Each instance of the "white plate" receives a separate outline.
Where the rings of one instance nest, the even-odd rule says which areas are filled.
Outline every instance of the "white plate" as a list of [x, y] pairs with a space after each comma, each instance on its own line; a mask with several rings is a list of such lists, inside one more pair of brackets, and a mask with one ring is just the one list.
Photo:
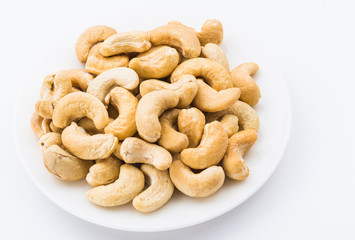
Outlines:
[[[42, 192], [57, 205], [76, 216], [93, 223], [111, 228], [132, 231], [145, 231], [150, 232], [176, 229], [194, 225], [214, 218], [236, 207], [257, 191], [272, 174], [282, 157], [289, 135], [291, 119], [291, 113], [288, 92], [286, 86], [278, 69], [259, 46], [247, 35], [245, 30], [235, 27], [233, 20], [222, 19], [225, 35], [222, 47], [226, 52], [230, 62], [231, 69], [243, 62], [252, 61], [259, 64], [260, 70], [254, 78], [260, 86], [262, 97], [259, 104], [255, 108], [260, 118], [260, 130], [258, 134], [258, 140], [251, 150], [245, 157], [247, 164], [250, 169], [250, 175], [246, 180], [239, 182], [227, 180], [222, 188], [214, 195], [208, 198], [198, 199], [186, 197], [177, 190], [167, 205], [155, 212], [148, 214], [136, 212], [130, 203], [123, 206], [111, 208], [101, 208], [90, 203], [86, 198], [85, 193], [90, 187], [84, 180], [73, 182], [66, 182], [58, 180], [48, 173], [42, 162], [42, 155], [37, 144], [38, 140], [32, 132], [30, 125], [30, 117], [33, 111], [35, 102], [39, 97], [39, 90], [44, 76], [61, 69], [77, 68], [83, 66], [77, 61], [74, 51], [74, 44], [78, 35], [84, 29], [73, 26], [64, 37], [59, 38], [41, 57], [32, 72], [23, 83], [23, 87], [19, 94], [15, 105], [14, 120], [14, 132], [18, 152], [28, 173]], [[149, 17], [141, 13], [140, 16], [145, 20], [138, 23], [127, 21], [129, 12], [122, 12], [118, 14], [105, 16], [105, 23], [122, 31], [134, 30], [138, 29], [145, 30], [161, 25], [172, 19], [179, 19], [180, 13], [153, 14], [149, 12]], [[193, 15], [186, 14], [181, 20], [188, 25], [199, 28], [206, 17], [195, 14]], [[88, 25], [103, 22], [90, 18]]]

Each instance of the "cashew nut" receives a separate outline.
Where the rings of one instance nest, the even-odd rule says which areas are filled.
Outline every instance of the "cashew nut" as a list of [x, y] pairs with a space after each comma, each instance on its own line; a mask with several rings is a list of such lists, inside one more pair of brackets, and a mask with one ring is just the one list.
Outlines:
[[113, 35], [105, 40], [101, 46], [100, 51], [103, 56], [110, 56], [119, 54], [123, 53], [136, 52], [145, 52], [151, 48], [151, 44], [149, 41], [149, 36], [146, 32], [138, 31], [133, 31], [129, 32], [124, 32]]
[[224, 183], [225, 175], [222, 167], [218, 166], [212, 166], [196, 174], [187, 166], [180, 160], [179, 161], [179, 156], [174, 156], [174, 160], [169, 170], [170, 177], [176, 188], [186, 195], [192, 197], [207, 197], [214, 194]]
[[[81, 126], [85, 131], [91, 135], [97, 134], [100, 133], [105, 133], [103, 129], [98, 130], [95, 126], [94, 122], [90, 119], [86, 117], [80, 119], [77, 124], [80, 128]], [[114, 119], [110, 118], [109, 117], [108, 123], [110, 123], [114, 121]]]
[[239, 125], [243, 130], [250, 129], [254, 129], [252, 130], [258, 131], [259, 127], [259, 118], [257, 114], [253, 108], [249, 105], [248, 104], [241, 101], [238, 101], [235, 103], [230, 107], [222, 111], [212, 113], [208, 113], [206, 117], [208, 122], [214, 121], [223, 116], [227, 114], [232, 114], [238, 117]]
[[126, 163], [144, 163], [151, 164], [159, 170], [165, 170], [169, 168], [171, 164], [172, 160], [172, 156], [167, 150], [162, 147], [158, 146], [159, 145], [149, 143], [141, 139], [134, 137], [130, 137], [125, 139], [122, 143], [120, 151], [121, 156]]
[[249, 151], [249, 150], [256, 141], [257, 139], [257, 134], [255, 130], [248, 129], [248, 130], [241, 131], [235, 134], [229, 139], [226, 154], [223, 159], [221, 164], [227, 176], [233, 179], [238, 180], [242, 180], [249, 176], [249, 168], [247, 167], [243, 158], [244, 154]]
[[216, 44], [212, 43], [207, 43], [202, 49], [201, 56], [202, 56], [215, 61], [219, 63], [224, 67], [225, 67], [228, 72], [230, 72], [230, 69], [228, 59], [226, 55], [222, 49]]
[[230, 114], [227, 114], [223, 116], [220, 121], [224, 129], [226, 130], [228, 137], [230, 137], [236, 133], [238, 132], [239, 128], [238, 122], [238, 118], [234, 115]]
[[81, 179], [85, 177], [89, 171], [89, 168], [93, 165], [94, 161], [82, 160], [70, 154], [61, 148], [57, 145], [53, 145], [44, 150], [43, 155], [43, 161], [45, 166], [49, 172], [58, 178], [62, 180], [73, 181]]
[[64, 146], [74, 155], [82, 159], [86, 160], [90, 160], [103, 159], [108, 157], [113, 152], [116, 147], [118, 142], [117, 138], [110, 134], [98, 134], [91, 136], [82, 128], [78, 126], [74, 121], [72, 124], [64, 129], [62, 133], [62, 141]]
[[96, 44], [103, 41], [112, 35], [117, 33], [117, 31], [110, 27], [102, 25], [96, 25], [98, 26], [94, 26], [87, 29], [81, 34], [77, 40], [75, 48], [77, 57], [79, 61], [85, 63], [87, 60], [90, 49]]
[[170, 84], [166, 82], [158, 80], [153, 80], [155, 79], [143, 81], [140, 85], [140, 94], [143, 96], [150, 92], [157, 90], [164, 89], [175, 91], [179, 96], [179, 102], [177, 106], [177, 108], [184, 108], [190, 105], [193, 100], [195, 97], [198, 90], [198, 85], [194, 76], [190, 75], [182, 75], [178, 80], [177, 82]]
[[43, 151], [44, 151], [51, 146], [54, 145], [62, 146], [61, 135], [60, 133], [49, 132], [49, 133], [44, 134], [39, 140], [39, 145], [43, 153]]
[[62, 98], [57, 104], [55, 108], [53, 113], [53, 117], [52, 121], [56, 127], [63, 128], [67, 126], [74, 120], [79, 119], [83, 117], [87, 117], [91, 119], [94, 123], [97, 129], [103, 129], [108, 123], [108, 114], [104, 105], [98, 99], [91, 95], [83, 92], [74, 92], [76, 93], [71, 93]]
[[134, 166], [127, 164], [123, 164], [120, 168], [119, 178], [113, 183], [103, 186], [94, 187], [94, 188], [88, 191], [86, 195], [89, 201], [96, 205], [106, 207], [110, 207], [122, 205], [131, 201], [137, 195], [143, 190], [144, 186], [144, 176], [142, 172]]
[[159, 116], [167, 109], [172, 108], [177, 106], [179, 100], [179, 96], [176, 92], [169, 90], [157, 90], [144, 95], [138, 104], [136, 114], [136, 124], [139, 135], [145, 140], [150, 142], [154, 142], [158, 140], [161, 136], [161, 126], [159, 120]]
[[259, 69], [259, 66], [255, 63], [244, 63], [234, 68], [231, 72], [231, 76], [233, 83], [234, 86], [240, 88], [241, 92], [241, 94], [240, 99], [248, 104], [252, 106], [257, 104], [258, 103], [261, 96], [259, 87], [258, 86], [255, 82], [251, 76], [255, 74]]
[[119, 115], [117, 119], [110, 123], [105, 127], [105, 133], [112, 133], [119, 140], [123, 140], [127, 137], [131, 136], [137, 131], [135, 118], [136, 116], [136, 112], [138, 101], [136, 97], [126, 89], [120, 87], [116, 87], [106, 96], [105, 101], [107, 105], [109, 102], [118, 109]]
[[129, 62], [129, 67], [137, 72], [138, 76], [142, 78], [163, 78], [169, 76], [178, 65], [180, 56], [176, 49], [172, 48], [168, 46], [158, 46], [150, 49], [149, 51], [139, 54]]
[[200, 145], [196, 148], [187, 148], [181, 152], [181, 160], [188, 166], [195, 169], [203, 169], [217, 164], [223, 157], [226, 151], [228, 143], [228, 136], [221, 123], [215, 120], [214, 122], [206, 124], [204, 129], [204, 133], [201, 140]]
[[202, 111], [207, 112], [215, 112], [220, 111], [226, 109], [235, 103], [239, 99], [240, 93], [239, 88], [230, 88], [223, 90], [217, 91], [211, 87], [202, 80], [201, 79], [197, 79], [198, 86], [198, 90], [194, 100], [192, 104]]
[[190, 108], [186, 109], [182, 109], [179, 113], [178, 118], [178, 127], [179, 131], [187, 136], [189, 140], [189, 144], [188, 147], [191, 148], [198, 146], [202, 136], [205, 124], [205, 117], [204, 115], [199, 109], [195, 108]]
[[172, 47], [177, 48], [178, 51], [182, 53], [184, 57], [189, 58], [195, 58], [199, 56], [201, 51], [201, 48], [199, 40], [194, 32], [187, 28], [182, 26], [176, 25], [166, 25], [158, 27], [153, 30], [149, 31], [150, 40], [153, 45], [168, 45]]
[[86, 177], [86, 181], [92, 186], [94, 187], [102, 185], [106, 185], [111, 183], [117, 180], [119, 176], [120, 168], [122, 164], [122, 162], [114, 157], [110, 155], [107, 159], [97, 160], [95, 164], [91, 166], [89, 172]]
[[229, 73], [223, 66], [216, 62], [210, 59], [204, 58], [194, 58], [186, 61], [182, 63], [175, 69], [170, 78], [171, 82], [176, 82], [183, 75], [192, 75], [196, 77], [201, 76], [210, 85], [216, 90], [218, 91], [226, 89], [233, 87], [233, 85]]
[[52, 101], [47, 99], [43, 100], [40, 100], [36, 102], [35, 107], [35, 113], [43, 118], [47, 119], [51, 119], [52, 117], [53, 112], [53, 108]]
[[51, 120], [49, 119], [45, 119], [37, 114], [35, 113], [34, 112], [31, 116], [31, 122], [30, 120], [32, 130], [37, 137], [39, 138], [50, 131], [49, 124]]
[[161, 126], [161, 136], [159, 140], [158, 141], [159, 145], [160, 145], [166, 149], [171, 152], [178, 153], [187, 148], [189, 144], [189, 140], [187, 136], [184, 134], [179, 132], [174, 129], [174, 126], [177, 122], [178, 117], [180, 110], [178, 109], [170, 109], [166, 111], [159, 118]]
[[102, 102], [104, 102], [105, 97], [112, 88], [117, 85], [129, 90], [133, 90], [138, 86], [139, 82], [139, 78], [136, 72], [130, 68], [122, 67], [117, 67], [119, 68], [114, 68], [106, 71], [97, 76], [94, 80], [90, 82], [88, 88], [86, 92], [98, 98]]
[[222, 24], [219, 20], [213, 19], [211, 20], [206, 20], [203, 25], [200, 32], [197, 33], [197, 36], [201, 44], [201, 46], [205, 46], [208, 43], [214, 43], [220, 45], [223, 39], [223, 28]]
[[150, 186], [145, 190], [138, 195], [133, 199], [132, 203], [135, 209], [141, 212], [151, 212], [156, 210], [160, 208], [168, 202], [172, 195], [174, 190], [174, 186], [169, 176], [168, 170], [161, 171], [152, 166], [147, 164], [143, 164], [140, 169], [148, 179]]
[[81, 69], [71, 69], [67, 70], [63, 70], [56, 73], [56, 77], [63, 76], [61, 77], [66, 78], [70, 80], [72, 84], [73, 88], [74, 87], [80, 88], [82, 91], [86, 91], [88, 86], [88, 83], [94, 79], [94, 77], [89, 73]]
[[126, 54], [122, 54], [109, 57], [105, 57], [101, 55], [100, 50], [102, 43], [99, 43], [94, 46], [91, 49], [88, 56], [85, 66], [85, 70], [90, 73], [94, 75], [98, 75], [107, 70], [118, 67], [127, 67], [129, 62], [129, 58]]

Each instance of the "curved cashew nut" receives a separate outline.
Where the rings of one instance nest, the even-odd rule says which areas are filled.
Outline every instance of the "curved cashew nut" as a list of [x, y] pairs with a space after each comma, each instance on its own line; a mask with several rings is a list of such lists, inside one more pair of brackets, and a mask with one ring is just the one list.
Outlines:
[[201, 141], [200, 145], [196, 148], [187, 148], [181, 152], [181, 160], [188, 166], [195, 169], [203, 169], [217, 164], [223, 157], [226, 151], [228, 143], [228, 136], [221, 123], [217, 121], [213, 122], [205, 125], [204, 132]]
[[81, 34], [77, 40], [75, 48], [77, 57], [80, 62], [86, 62], [90, 49], [96, 44], [103, 41], [114, 34], [118, 33], [117, 32], [116, 30], [110, 27], [102, 25], [96, 25], [98, 26], [94, 26], [87, 29]]
[[226, 154], [223, 159], [221, 164], [227, 176], [233, 179], [238, 180], [242, 180], [249, 176], [249, 168], [247, 167], [243, 158], [244, 154], [249, 151], [249, 150], [256, 141], [257, 139], [257, 134], [255, 130], [248, 129], [235, 134], [229, 139]]
[[175, 69], [170, 78], [171, 82], [176, 82], [183, 75], [192, 75], [196, 77], [200, 76], [207, 81], [208, 84], [212, 86], [215, 90], [219, 91], [225, 89], [233, 87], [233, 85], [229, 73], [223, 66], [216, 62], [212, 60], [205, 58], [194, 58], [186, 61], [182, 63]]
[[252, 106], [257, 104], [258, 103], [261, 96], [259, 87], [258, 86], [255, 82], [251, 76], [255, 74], [259, 69], [259, 66], [255, 63], [244, 63], [234, 68], [231, 72], [231, 76], [233, 83], [234, 86], [240, 88], [241, 92], [241, 94], [240, 99], [248, 104]]
[[144, 176], [142, 172], [134, 166], [127, 164], [123, 164], [120, 168], [119, 178], [115, 182], [108, 185], [96, 187], [88, 191], [86, 195], [89, 201], [96, 205], [106, 207], [110, 207], [122, 205], [131, 201], [137, 195], [143, 190], [144, 186]]
[[201, 139], [205, 125], [205, 116], [200, 110], [196, 108], [190, 108], [188, 109], [183, 109], [179, 112], [178, 119], [178, 127], [179, 131], [187, 136], [189, 140], [189, 144], [188, 147], [191, 148], [195, 148], [199, 143]]
[[202, 80], [201, 79], [197, 79], [198, 86], [198, 90], [193, 102], [193, 105], [202, 111], [207, 112], [215, 112], [220, 111], [226, 109], [235, 103], [239, 98], [240, 94], [240, 90], [237, 88], [229, 88], [218, 92], [211, 87]]
[[167, 25], [158, 27], [153, 30], [149, 31], [150, 40], [153, 45], [168, 45], [175, 48], [180, 52], [181, 52], [184, 57], [189, 58], [195, 58], [199, 56], [201, 51], [201, 48], [199, 40], [194, 32], [187, 28], [182, 26], [176, 25]]
[[228, 137], [230, 137], [236, 133], [238, 132], [239, 128], [238, 121], [238, 117], [234, 116], [236, 115], [229, 114], [225, 114], [220, 120], [221, 123], [224, 129], [226, 130]]
[[108, 123], [108, 114], [104, 105], [98, 99], [91, 95], [83, 92], [74, 92], [76, 93], [71, 93], [62, 98], [57, 104], [54, 110], [53, 115], [53, 122], [56, 127], [63, 128], [70, 124], [74, 120], [79, 119], [83, 117], [87, 117], [91, 119], [94, 123], [97, 129], [101, 129], [105, 127]]
[[72, 124], [64, 129], [62, 133], [62, 141], [64, 146], [74, 155], [82, 159], [89, 160], [103, 159], [109, 157], [116, 147], [118, 142], [117, 138], [110, 134], [98, 134], [91, 136], [85, 132], [85, 130], [77, 125], [74, 121]]
[[81, 69], [71, 69], [67, 70], [63, 70], [56, 73], [56, 77], [62, 76], [62, 78], [66, 78], [70, 80], [72, 84], [73, 88], [74, 87], [80, 88], [82, 91], [86, 91], [88, 86], [88, 83], [94, 79], [94, 77], [89, 73]]
[[139, 101], [136, 113], [136, 123], [138, 132], [141, 137], [147, 141], [154, 142], [158, 140], [161, 136], [161, 126], [159, 120], [159, 116], [167, 109], [172, 108], [177, 106], [179, 100], [179, 96], [176, 92], [169, 90], [157, 90], [149, 93], [143, 96], [141, 100]]
[[35, 105], [35, 109], [34, 113], [42, 117], [43, 118], [47, 119], [51, 119], [53, 114], [53, 108], [52, 101], [47, 99], [43, 100], [41, 100], [37, 101]]
[[130, 137], [125, 139], [122, 143], [120, 150], [120, 154], [126, 163], [144, 163], [151, 164], [159, 170], [167, 170], [170, 166], [172, 161], [172, 157], [170, 153], [165, 149], [155, 144], [148, 143], [141, 139], [134, 137]]
[[179, 63], [180, 56], [176, 49], [172, 48], [168, 46], [158, 46], [152, 48], [146, 52], [138, 54], [137, 57], [133, 58], [129, 63], [129, 67], [137, 72], [138, 76], [142, 78], [163, 78], [169, 76], [177, 66]]
[[186, 135], [175, 130], [173, 126], [177, 123], [178, 116], [180, 111], [179, 109], [169, 109], [162, 114], [159, 119], [160, 120], [161, 128], [161, 136], [159, 140], [158, 141], [159, 145], [160, 145], [169, 151], [177, 153], [182, 151], [182, 150], [187, 148], [189, 144], [189, 140], [187, 136]]
[[201, 56], [202, 56], [215, 61], [219, 63], [224, 67], [225, 67], [228, 72], [230, 72], [229, 62], [227, 57], [223, 50], [216, 44], [212, 43], [207, 43], [203, 48], [202, 46], [202, 51]]
[[95, 164], [94, 165], [90, 167], [89, 172], [86, 177], [86, 181], [92, 186], [94, 187], [102, 185], [106, 185], [111, 183], [117, 180], [119, 176], [120, 168], [122, 164], [122, 162], [114, 157], [110, 155], [107, 159], [97, 160]]
[[198, 91], [198, 85], [194, 76], [190, 75], [182, 75], [177, 82], [170, 84], [166, 82], [158, 80], [153, 80], [155, 79], [143, 81], [140, 85], [140, 94], [143, 96], [150, 92], [157, 90], [164, 89], [175, 91], [179, 96], [179, 102], [177, 106], [177, 108], [184, 108], [190, 105], [194, 98], [195, 98], [196, 94]]
[[133, 199], [132, 203], [135, 209], [141, 212], [151, 212], [156, 210], [160, 208], [168, 202], [172, 195], [174, 190], [174, 186], [170, 179], [169, 175], [168, 170], [161, 171], [152, 166], [144, 163], [141, 167], [141, 171], [149, 178], [150, 185], [147, 189], [143, 191]]
[[54, 145], [62, 146], [61, 135], [60, 133], [58, 133], [50, 132], [42, 136], [41, 137], [39, 140], [39, 145], [43, 153], [43, 151], [44, 151], [51, 146]]
[[117, 108], [119, 113], [119, 117], [105, 127], [105, 133], [112, 133], [119, 140], [123, 140], [128, 137], [132, 136], [137, 131], [135, 118], [138, 101], [136, 97], [126, 89], [120, 87], [116, 87], [106, 96], [105, 101], [107, 105], [109, 102]]
[[89, 171], [89, 168], [93, 165], [94, 161], [82, 160], [70, 154], [61, 148], [57, 145], [53, 145], [44, 150], [43, 155], [43, 161], [45, 166], [49, 172], [58, 178], [62, 180], [73, 181], [81, 179], [85, 177]]
[[239, 125], [243, 130], [250, 129], [254, 129], [252, 130], [258, 131], [259, 127], [259, 118], [255, 110], [249, 105], [248, 104], [241, 101], [238, 101], [235, 103], [230, 107], [222, 111], [212, 113], [208, 113], [206, 117], [208, 122], [214, 121], [223, 116], [227, 114], [231, 114], [236, 116], [238, 117]]
[[219, 20], [213, 19], [211, 20], [206, 20], [203, 25], [200, 32], [197, 33], [197, 36], [201, 44], [201, 46], [205, 46], [208, 43], [214, 43], [220, 45], [223, 39], [223, 28], [222, 24]]
[[119, 68], [114, 68], [106, 71], [97, 76], [94, 80], [90, 82], [88, 88], [86, 92], [98, 98], [102, 102], [104, 102], [105, 97], [112, 88], [117, 85], [129, 90], [133, 90], [138, 86], [139, 82], [139, 78], [136, 72], [130, 68], [122, 67], [117, 67]]
[[110, 56], [119, 54], [123, 53], [136, 52], [145, 52], [151, 48], [151, 44], [149, 41], [149, 36], [146, 32], [138, 31], [133, 31], [129, 32], [124, 32], [113, 35], [106, 39], [101, 46], [100, 51], [103, 56]]
[[214, 194], [224, 183], [225, 175], [222, 167], [218, 166], [212, 166], [208, 168], [197, 174], [196, 174], [177, 157], [174, 157], [174, 160], [169, 170], [170, 177], [176, 188], [186, 195], [192, 197], [207, 197]]
[[129, 62], [129, 58], [128, 55], [124, 54], [109, 57], [105, 57], [101, 55], [100, 50], [102, 43], [99, 43], [92, 47], [90, 51], [85, 65], [85, 69], [86, 71], [95, 75], [98, 75], [107, 70], [118, 67], [127, 67]]
[[37, 137], [39, 138], [45, 134], [50, 132], [50, 130], [49, 125], [51, 120], [49, 119], [45, 119], [37, 114], [35, 113], [34, 112], [31, 116], [31, 122], [30, 120], [32, 130]]

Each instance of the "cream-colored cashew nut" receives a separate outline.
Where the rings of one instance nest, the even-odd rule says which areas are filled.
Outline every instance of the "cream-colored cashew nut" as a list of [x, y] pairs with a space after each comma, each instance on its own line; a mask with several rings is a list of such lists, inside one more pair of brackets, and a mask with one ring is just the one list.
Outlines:
[[174, 156], [174, 160], [169, 170], [170, 177], [176, 188], [186, 195], [192, 197], [207, 197], [212, 195], [217, 192], [224, 183], [225, 175], [222, 167], [218, 166], [212, 166], [196, 174], [187, 166], [180, 160], [178, 155]]
[[160, 208], [168, 202], [172, 195], [174, 190], [174, 186], [169, 176], [168, 170], [164, 170], [162, 171], [157, 169], [153, 166], [147, 164], [143, 164], [140, 169], [144, 174], [147, 178], [150, 185], [147, 189], [143, 191], [133, 199], [132, 203], [135, 209], [141, 212], [151, 212], [156, 210]]
[[230, 137], [236, 133], [238, 132], [239, 128], [238, 121], [238, 117], [232, 114], [226, 114], [219, 120], [221, 123], [224, 129], [226, 130], [228, 137]]
[[139, 77], [147, 79], [150, 78], [163, 78], [169, 76], [177, 66], [179, 63], [180, 56], [176, 49], [168, 46], [157, 46], [152, 48], [146, 52], [138, 54], [136, 57], [130, 60], [129, 65], [130, 68], [136, 71]]
[[158, 140], [161, 136], [161, 126], [159, 120], [159, 116], [167, 109], [176, 107], [179, 101], [179, 97], [177, 93], [173, 91], [169, 90], [158, 90], [149, 93], [143, 96], [141, 100], [139, 101], [136, 113], [136, 123], [138, 132], [141, 137], [147, 141], [154, 142]]
[[129, 32], [124, 32], [113, 35], [105, 40], [101, 46], [100, 51], [103, 56], [111, 56], [123, 53], [136, 52], [145, 52], [151, 48], [151, 44], [149, 41], [149, 36], [146, 32], [138, 31], [131, 31]]
[[51, 121], [50, 119], [45, 119], [37, 114], [35, 113], [34, 112], [31, 116], [31, 118], [30, 122], [32, 130], [37, 137], [39, 138], [45, 134], [50, 132], [50, 131], [49, 125]]
[[224, 67], [225, 67], [228, 72], [230, 72], [229, 62], [227, 57], [225, 53], [217, 44], [211, 43], [207, 43], [202, 49], [201, 56], [215, 61], [222, 65]]
[[197, 147], [199, 144], [204, 130], [205, 124], [205, 117], [204, 115], [199, 109], [195, 108], [190, 108], [186, 109], [181, 109], [178, 116], [178, 127], [179, 131], [187, 136], [189, 140], [189, 144], [188, 147], [191, 148]]
[[103, 103], [106, 96], [113, 87], [118, 86], [122, 87], [129, 90], [133, 90], [138, 86], [139, 82], [139, 78], [136, 72], [130, 68], [122, 67], [117, 67], [119, 68], [114, 68], [106, 71], [97, 76], [94, 80], [90, 82], [88, 88], [86, 92], [98, 98]]
[[82, 160], [70, 154], [57, 145], [53, 145], [43, 150], [43, 161], [45, 166], [49, 172], [58, 178], [62, 180], [73, 181], [81, 179], [85, 177], [89, 171], [89, 168], [93, 165], [94, 161]]
[[117, 33], [118, 32], [114, 29], [110, 27], [102, 25], [96, 25], [98, 26], [94, 26], [87, 29], [81, 34], [77, 40], [75, 48], [77, 57], [79, 61], [85, 63], [88, 57], [89, 52], [92, 47], [99, 42], [103, 41], [109, 37]]
[[51, 100], [47, 99], [43, 100], [40, 100], [36, 102], [35, 107], [35, 113], [43, 118], [47, 119], [51, 119], [53, 114], [53, 105]]
[[118, 67], [127, 67], [129, 62], [129, 58], [127, 54], [122, 54], [109, 57], [105, 57], [101, 55], [100, 50], [102, 43], [99, 43], [94, 46], [91, 49], [88, 56], [85, 66], [85, 70], [90, 73], [94, 75], [98, 75], [107, 70]]
[[197, 33], [197, 36], [201, 44], [201, 46], [204, 46], [209, 43], [214, 43], [220, 45], [223, 40], [223, 28], [222, 24], [219, 20], [213, 19], [209, 20], [206, 20], [203, 25], [200, 32]]
[[182, 75], [178, 80], [177, 82], [170, 84], [166, 82], [158, 80], [154, 80], [154, 79], [143, 81], [140, 85], [140, 94], [143, 96], [150, 92], [157, 90], [164, 89], [171, 90], [175, 92], [179, 95], [179, 104], [178, 102], [177, 108], [184, 108], [190, 105], [191, 103], [194, 99], [198, 90], [198, 85], [194, 76], [190, 75]]
[[186, 61], [182, 63], [176, 68], [172, 74], [170, 79], [172, 83], [177, 82], [182, 75], [192, 75], [196, 77], [202, 77], [210, 85], [217, 91], [230, 88], [234, 86], [231, 80], [229, 72], [220, 64], [210, 59], [204, 58], [194, 58]]
[[234, 86], [240, 88], [241, 92], [240, 100], [241, 100], [252, 106], [256, 105], [258, 103], [261, 96], [259, 87], [258, 86], [251, 76], [252, 76], [259, 70], [259, 66], [255, 63], [244, 63], [234, 68], [231, 72], [231, 76], [233, 83]]
[[43, 153], [43, 151], [44, 151], [51, 146], [54, 145], [62, 146], [61, 135], [60, 133], [49, 132], [49, 133], [43, 135], [39, 140], [39, 145]]
[[78, 126], [74, 121], [72, 124], [64, 129], [62, 133], [62, 140], [63, 144], [66, 148], [70, 152], [75, 156], [85, 160], [94, 160], [108, 158], [106, 157], [110, 156], [116, 147], [118, 142], [117, 138], [110, 134], [98, 134], [91, 136], [82, 128]]
[[258, 131], [259, 127], [259, 118], [255, 110], [249, 105], [248, 104], [241, 101], [238, 101], [235, 103], [230, 107], [222, 111], [212, 113], [208, 113], [206, 116], [207, 122], [211, 122], [216, 120], [227, 114], [232, 114], [238, 117], [239, 125], [243, 130], [250, 129], [254, 129], [252, 130]]
[[105, 97], [105, 103], [108, 104], [110, 103], [118, 109], [119, 114], [117, 118], [112, 122], [108, 124], [105, 128], [105, 133], [112, 133], [119, 140], [123, 140], [128, 137], [132, 136], [137, 131], [135, 118], [136, 116], [136, 112], [138, 101], [136, 97], [126, 89], [120, 87], [116, 87]]
[[154, 29], [148, 32], [150, 36], [150, 40], [153, 45], [168, 45], [175, 48], [182, 53], [184, 57], [189, 58], [195, 58], [199, 56], [201, 51], [201, 48], [199, 40], [194, 32], [187, 28], [182, 26], [177, 25], [173, 25], [169, 25], [161, 26]]
[[230, 88], [223, 90], [217, 91], [211, 87], [202, 80], [201, 79], [197, 79], [198, 86], [198, 90], [193, 102], [193, 105], [202, 111], [207, 112], [215, 112], [220, 111], [226, 109], [235, 103], [239, 98], [240, 94], [240, 90], [237, 88]]
[[118, 179], [121, 165], [122, 165], [122, 162], [114, 157], [113, 156], [109, 156], [108, 158], [100, 160], [96, 160], [96, 163], [92, 166], [90, 168], [89, 172], [86, 177], [86, 180], [91, 186], [96, 187], [102, 185], [106, 185], [112, 183]]
[[89, 201], [99, 206], [108, 207], [112, 207], [122, 205], [127, 203], [134, 199], [144, 188], [144, 176], [142, 172], [134, 166], [127, 164], [123, 164], [120, 168], [119, 178], [113, 183], [103, 186], [94, 187], [94, 188], [88, 191], [86, 195]]
[[167, 150], [162, 147], [155, 144], [149, 143], [141, 139], [134, 137], [130, 137], [125, 139], [122, 143], [120, 150], [120, 154], [126, 163], [143, 163], [150, 164], [160, 170], [165, 170], [169, 168], [171, 164], [172, 160], [172, 156]]
[[187, 165], [192, 168], [197, 169], [203, 169], [217, 164], [223, 157], [226, 151], [228, 143], [228, 136], [221, 123], [215, 120], [214, 122], [206, 124], [204, 129], [204, 133], [201, 140], [200, 145], [196, 148], [187, 148], [181, 152], [181, 160]]
[[94, 123], [97, 129], [103, 129], [108, 123], [108, 114], [104, 105], [98, 99], [91, 95], [87, 93], [81, 92], [74, 92], [76, 93], [71, 93], [62, 98], [57, 104], [54, 110], [53, 115], [53, 122], [56, 127], [63, 128], [69, 125], [72, 121], [77, 120], [83, 117], [87, 117], [91, 119]]
[[161, 136], [159, 140], [158, 139], [158, 144], [160, 145], [169, 151], [174, 153], [178, 153], [187, 148], [189, 144], [189, 140], [187, 136], [185, 134], [181, 133], [174, 129], [174, 125], [178, 124], [177, 123], [178, 116], [180, 111], [179, 109], [169, 109], [162, 114], [159, 119], [160, 120], [161, 128]]
[[239, 132], [235, 134], [229, 139], [228, 144], [227, 150], [223, 160], [221, 164], [227, 176], [233, 179], [238, 180], [242, 180], [249, 176], [249, 168], [247, 167], [243, 158], [244, 154], [249, 151], [249, 150], [256, 141], [257, 139], [257, 134], [255, 130], [247, 129], [249, 130], [244, 130]]

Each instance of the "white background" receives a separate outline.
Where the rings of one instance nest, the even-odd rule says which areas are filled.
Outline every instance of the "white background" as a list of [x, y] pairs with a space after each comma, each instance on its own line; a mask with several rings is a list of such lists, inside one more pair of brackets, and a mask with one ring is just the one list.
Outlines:
[[[0, 94], [1, 114], [0, 121], [2, 128], [0, 133], [1, 151], [0, 182], [0, 239], [205, 239], [350, 239], [355, 239], [355, 106], [354, 90], [355, 86], [355, 1], [221, 1], [136, 1], [59, 1], [52, 3], [45, 1], [0, 1], [1, 81]], [[158, 8], [162, 11], [181, 11], [181, 21], [187, 8], [206, 13], [206, 18], [233, 19], [234, 23], [252, 29], [254, 36], [267, 50], [280, 69], [289, 88], [292, 105], [293, 117], [292, 129], [289, 143], [282, 161], [273, 175], [263, 187], [247, 201], [232, 211], [211, 221], [190, 228], [160, 233], [131, 233], [99, 227], [70, 215], [49, 201], [35, 186], [27, 175], [15, 150], [12, 129], [12, 109], [16, 94], [39, 53], [49, 46], [51, 40], [64, 33], [70, 24], [87, 25], [81, 21], [82, 16], [92, 14], [114, 13], [115, 9], [132, 11], [132, 18], [126, 21], [142, 21], [134, 13], [134, 9]]]

